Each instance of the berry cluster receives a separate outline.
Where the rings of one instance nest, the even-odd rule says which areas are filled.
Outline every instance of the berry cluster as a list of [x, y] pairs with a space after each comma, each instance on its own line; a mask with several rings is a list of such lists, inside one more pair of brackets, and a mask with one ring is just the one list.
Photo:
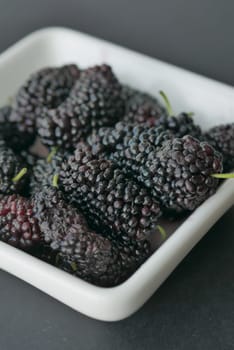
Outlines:
[[158, 231], [158, 245], [165, 239], [166, 232], [158, 223], [159, 217], [170, 212], [175, 216], [191, 212], [215, 192], [219, 184], [220, 178], [233, 177], [233, 174], [223, 174], [223, 169], [228, 172], [234, 168], [234, 124], [217, 126], [203, 133], [189, 113], [174, 115], [167, 96], [161, 91], [165, 107], [155, 97], [120, 83], [111, 68], [105, 64], [81, 70], [74, 63], [60, 67], [49, 67], [32, 74], [18, 91], [11, 104], [0, 108], [0, 240], [37, 257], [93, 284], [108, 287], [118, 285], [127, 279], [152, 253], [150, 236]]

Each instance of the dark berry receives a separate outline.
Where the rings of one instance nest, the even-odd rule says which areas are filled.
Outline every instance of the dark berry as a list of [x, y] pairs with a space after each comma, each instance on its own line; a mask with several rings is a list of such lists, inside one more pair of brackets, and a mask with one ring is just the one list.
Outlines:
[[12, 110], [13, 109], [9, 106], [5, 106], [5, 107], [0, 108], [0, 139], [4, 140], [7, 147], [12, 148], [15, 152], [19, 153], [20, 150], [27, 149], [34, 141], [34, 137], [35, 136], [30, 133], [23, 131], [25, 132], [20, 132], [17, 126], [17, 123], [10, 121], [10, 117]]
[[22, 194], [28, 181], [28, 177], [26, 173], [27, 169], [21, 158], [14, 153], [10, 148], [4, 147], [0, 147], [0, 194], [5, 194], [5, 195], [9, 194], [18, 193]]
[[202, 136], [202, 132], [199, 126], [195, 124], [193, 119], [192, 117], [193, 113], [180, 113], [179, 115], [175, 116], [172, 109], [169, 99], [163, 91], [160, 91], [160, 95], [161, 95], [164, 101], [166, 107], [167, 113], [163, 113], [160, 117], [157, 122], [157, 126], [162, 126], [165, 130], [169, 130], [172, 134], [173, 132], [174, 137], [181, 138], [184, 136], [189, 135], [194, 137], [202, 141], [203, 140]]
[[61, 242], [64, 238], [67, 233], [66, 230], [68, 230], [69, 226], [75, 225], [79, 226], [85, 226], [86, 221], [83, 215], [78, 213], [76, 209], [72, 207], [65, 203], [63, 195], [56, 187], [48, 186], [44, 186], [39, 191], [35, 193], [33, 197], [34, 209], [35, 217], [38, 219], [45, 243], [47, 244], [49, 243], [54, 250], [59, 249]]
[[90, 148], [90, 152], [95, 155], [101, 156], [108, 155], [112, 152], [116, 150], [116, 148], [122, 147], [122, 144], [127, 142], [126, 140], [130, 138], [134, 135], [138, 135], [139, 133], [147, 128], [145, 125], [140, 125], [132, 123], [121, 122], [116, 123], [114, 127], [103, 127], [99, 129], [95, 130], [87, 137], [86, 141]]
[[202, 137], [202, 133], [201, 128], [197, 125], [195, 124], [193, 119], [189, 114], [185, 113], [182, 113], [177, 116], [169, 116], [165, 114], [161, 115], [159, 119], [157, 120], [157, 124], [155, 125], [163, 127], [165, 130], [169, 130], [174, 136], [175, 137], [180, 138], [186, 135], [190, 135], [200, 140]]
[[130, 123], [135, 123], [139, 124], [143, 123], [149, 127], [156, 125], [158, 118], [166, 111], [160, 104], [158, 100], [154, 97], [148, 94], [131, 88], [127, 86], [123, 86], [122, 97], [124, 99], [126, 108], [125, 109], [125, 115], [123, 121]]
[[223, 158], [224, 171], [229, 171], [233, 170], [234, 166], [234, 123], [230, 124], [221, 125], [214, 127], [209, 130], [204, 134], [204, 138], [218, 151], [222, 154]]
[[41, 240], [41, 234], [37, 219], [33, 216], [33, 207], [31, 201], [27, 199], [17, 195], [13, 195], [9, 196], [1, 197], [0, 204], [0, 239], [5, 242], [18, 248], [21, 248], [27, 250], [39, 245]]
[[10, 118], [11, 121], [17, 124], [18, 128], [21, 132], [26, 132], [35, 135], [36, 133], [36, 124], [37, 118], [42, 116], [44, 112], [42, 111], [55, 108], [65, 100], [69, 94], [71, 89], [78, 78], [79, 78], [80, 72], [76, 65], [71, 64], [58, 68], [45, 68], [31, 75], [24, 85], [19, 90], [13, 104], [13, 109]]
[[51, 185], [52, 185], [54, 175], [58, 174], [62, 161], [69, 155], [65, 152], [57, 151], [55, 151], [53, 155], [53, 149], [46, 159], [37, 159], [32, 169], [32, 172], [30, 184], [30, 189], [31, 193], [38, 192], [44, 187], [42, 186]]
[[[144, 180], [143, 185], [150, 188], [152, 187], [150, 172], [146, 165], [146, 164], [150, 158], [154, 158], [157, 151], [161, 148], [165, 141], [173, 137], [170, 132], [166, 131], [161, 127], [155, 128], [157, 127], [146, 128], [140, 127], [136, 127], [123, 138], [119, 144], [117, 144], [109, 154], [109, 158], [119, 166], [125, 173], [130, 175], [137, 180], [139, 180], [139, 173], [141, 172], [142, 176], [144, 176]], [[151, 168], [151, 173], [153, 170]]]
[[124, 235], [140, 240], [150, 233], [154, 228], [161, 213], [158, 202], [151, 197], [149, 192], [132, 179], [125, 176], [123, 172], [110, 161], [102, 159], [87, 161], [89, 162], [82, 162], [82, 157], [79, 152], [75, 152], [75, 156], [70, 157], [67, 161], [62, 164], [60, 175], [60, 183], [64, 191], [72, 203], [73, 203], [83, 210], [90, 219], [99, 223], [100, 228], [104, 225], [108, 227], [118, 235]]
[[[214, 193], [218, 185], [219, 181], [210, 175], [217, 173], [222, 172], [222, 156], [212, 148], [209, 144], [200, 142], [196, 139], [190, 136], [186, 136], [181, 139], [178, 138], [172, 139], [166, 135], [167, 141], [162, 134], [158, 136], [158, 147], [154, 147], [149, 141], [148, 130], [130, 141], [126, 146], [112, 154], [112, 158], [125, 172], [129, 173], [142, 184], [150, 189], [152, 194], [159, 200], [163, 207], [168, 209], [178, 211], [193, 210], [203, 202], [207, 198]], [[147, 134], [146, 140], [142, 135]], [[157, 143], [157, 138], [153, 143]]]
[[60, 146], [67, 149], [74, 149], [77, 143], [94, 128], [98, 128], [107, 125], [113, 125], [123, 115], [123, 102], [121, 98], [121, 86], [109, 66], [105, 65], [100, 65], [82, 71], [79, 79], [72, 90], [69, 97], [57, 108], [50, 111], [44, 116], [38, 118], [39, 130], [39, 134], [44, 144], [50, 146]]
[[44, 241], [50, 248], [58, 253], [56, 263], [59, 267], [84, 279], [96, 284], [105, 286], [115, 284], [118, 282], [121, 276], [121, 262], [118, 256], [118, 249], [106, 238], [98, 234], [89, 228], [83, 215], [64, 201], [62, 193], [55, 188], [50, 187], [46, 187], [40, 192], [35, 194], [33, 199], [35, 216], [38, 220]]
[[154, 157], [150, 158], [144, 166], [139, 169], [139, 179], [151, 187], [154, 194], [165, 208], [179, 212], [186, 211], [191, 211], [197, 208], [198, 206], [215, 192], [220, 181], [212, 177], [213, 174], [222, 172], [222, 156], [217, 152], [207, 143], [199, 141], [190, 136], [186, 136], [180, 139], [178, 138], [167, 141]]

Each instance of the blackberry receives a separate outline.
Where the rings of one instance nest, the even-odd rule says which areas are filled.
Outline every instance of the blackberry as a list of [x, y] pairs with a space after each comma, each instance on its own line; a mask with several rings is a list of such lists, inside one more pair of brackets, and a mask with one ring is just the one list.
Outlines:
[[121, 277], [121, 262], [118, 256], [118, 250], [109, 240], [94, 232], [90, 231], [86, 228], [82, 230], [82, 229], [75, 226], [70, 226], [67, 234], [61, 244], [61, 251], [58, 255], [58, 259], [57, 266], [70, 273], [82, 278], [87, 281], [100, 286], [112, 286], [118, 284]]
[[[57, 266], [66, 271], [76, 276], [81, 277], [87, 281], [103, 287], [113, 287], [123, 282], [130, 277], [143, 262], [150, 256], [151, 252], [150, 244], [147, 240], [138, 242], [134, 240], [130, 240], [127, 242], [121, 242], [114, 240], [109, 240], [98, 234], [99, 239], [98, 241], [99, 245], [94, 244], [89, 234], [85, 235], [82, 235], [82, 243], [77, 245], [75, 237], [71, 234], [69, 235], [63, 243], [62, 250], [65, 252], [58, 254]], [[80, 252], [82, 245], [91, 251], [95, 251], [97, 255], [101, 253], [102, 255], [101, 259], [97, 257], [98, 265], [97, 264], [98, 271], [104, 271], [95, 275], [92, 264], [90, 268], [84, 262], [84, 266], [79, 263], [80, 259]], [[106, 263], [103, 264], [103, 260], [109, 259], [107, 258], [111, 257], [107, 270], [105, 269]], [[80, 272], [80, 265], [84, 268], [85, 274]]]
[[141, 92], [127, 85], [123, 84], [122, 87], [121, 93], [121, 97], [125, 104], [125, 109], [126, 107], [126, 106], [128, 102], [135, 94], [140, 93]]
[[68, 204], [64, 202], [62, 193], [55, 188], [49, 187], [45, 187], [42, 191], [34, 195], [34, 210], [35, 216], [38, 220], [39, 224], [45, 243], [58, 253], [57, 257], [58, 262], [56, 263], [59, 267], [84, 279], [96, 284], [103, 285], [112, 284], [118, 281], [121, 274], [121, 263], [118, 257], [118, 252], [117, 247], [114, 247], [108, 239], [96, 233], [89, 228], [83, 215]]
[[53, 168], [52, 164], [47, 162], [46, 159], [38, 159], [34, 165], [32, 169], [32, 175], [30, 181], [30, 192], [32, 193], [40, 191], [41, 188], [46, 185], [50, 185], [52, 182], [53, 177], [55, 174], [54, 168]]
[[84, 70], [81, 74], [79, 79], [72, 90], [69, 97], [57, 108], [50, 111], [44, 116], [38, 118], [39, 131], [38, 131], [43, 143], [50, 146], [60, 146], [66, 149], [74, 149], [77, 143], [94, 128], [115, 124], [118, 119], [122, 117], [124, 105], [121, 96], [121, 86], [109, 66], [105, 65], [100, 65]]
[[223, 158], [224, 171], [228, 171], [233, 170], [234, 166], [234, 123], [229, 124], [216, 126], [207, 131], [204, 135], [204, 138], [218, 151], [222, 154]]
[[24, 168], [24, 164], [22, 162], [21, 158], [14, 153], [12, 149], [2, 146], [4, 147], [0, 147], [0, 194], [4, 194], [6, 195], [16, 193], [23, 194], [26, 184], [27, 186], [28, 178], [26, 174], [28, 168]]
[[[114, 245], [118, 247], [119, 257], [121, 261], [122, 271], [122, 275], [121, 279], [122, 281], [131, 275], [152, 253], [152, 248], [150, 242], [146, 239], [141, 240], [139, 241], [131, 238], [127, 235], [116, 236], [116, 233], [112, 231], [107, 227], [102, 227], [101, 231], [103, 236], [108, 238]], [[100, 229], [94, 223], [94, 227], [97, 232]]]
[[[202, 140], [202, 135], [200, 127], [194, 124], [193, 120], [189, 114], [183, 113], [176, 117], [164, 114], [158, 116], [154, 126], [149, 127], [148, 123], [142, 123], [121, 121], [113, 127], [106, 127], [96, 130], [90, 135], [88, 137], [86, 141], [90, 145], [92, 153], [97, 155], [110, 154], [125, 147], [131, 141], [139, 143], [138, 138], [144, 135], [145, 141], [154, 144], [155, 140], [157, 140], [159, 132], [167, 131], [167, 135], [171, 137], [181, 137], [188, 134]], [[169, 113], [171, 113], [171, 107], [167, 99], [168, 105]]]
[[5, 106], [1, 108], [0, 109], [0, 139], [4, 140], [7, 146], [11, 148], [16, 152], [18, 152], [23, 149], [27, 149], [34, 141], [34, 136], [31, 134], [27, 132], [21, 132], [19, 131], [16, 123], [15, 122], [11, 122], [9, 117], [10, 117], [12, 109], [10, 106]]
[[56, 151], [56, 149], [53, 149], [47, 158], [48, 159], [37, 159], [32, 169], [32, 172], [30, 184], [30, 189], [31, 193], [39, 192], [44, 186], [48, 185], [52, 185], [52, 183], [54, 175], [58, 173], [62, 162], [68, 155], [66, 152]]
[[33, 185], [35, 184], [36, 185], [34, 181], [34, 174], [33, 172], [34, 168], [39, 161], [40, 160], [42, 160], [42, 158], [41, 158], [35, 154], [30, 152], [29, 150], [22, 150], [19, 154], [20, 157], [27, 170], [27, 182], [25, 186], [24, 187], [23, 193], [24, 197], [30, 197], [33, 191], [32, 190], [32, 183]]
[[35, 217], [38, 219], [45, 243], [50, 245], [52, 249], [57, 250], [60, 248], [61, 242], [63, 240], [67, 233], [69, 226], [75, 225], [78, 227], [85, 227], [86, 221], [83, 215], [78, 213], [76, 209], [65, 203], [63, 195], [56, 187], [48, 186], [44, 186], [39, 192], [35, 192], [33, 196], [34, 210]]
[[35, 135], [36, 133], [36, 121], [39, 116], [43, 115], [44, 110], [55, 108], [65, 100], [69, 94], [71, 89], [78, 78], [80, 74], [80, 71], [74, 63], [57, 68], [45, 68], [31, 75], [24, 85], [19, 90], [13, 104], [13, 109], [10, 118], [11, 121], [17, 124], [18, 128], [21, 132], [26, 132]]
[[[172, 134], [161, 127], [152, 127], [150, 128], [134, 128], [132, 132], [128, 135], [124, 137], [122, 141], [117, 145], [113, 151], [109, 153], [109, 158], [119, 166], [125, 173], [130, 175], [137, 180], [144, 183], [142, 184], [150, 189], [151, 183], [152, 182], [148, 183], [147, 175], [150, 178], [150, 174], [145, 174], [147, 172], [146, 168], [146, 164], [149, 158], [154, 158], [158, 150], [163, 145], [165, 141], [172, 138]], [[144, 181], [142, 180], [140, 172], [145, 173]]]
[[159, 139], [159, 135], [163, 136], [165, 139], [173, 136], [170, 132], [164, 131], [164, 128], [160, 127], [153, 127], [149, 128], [144, 124], [134, 124], [122, 122], [118, 122], [114, 127], [109, 127], [101, 128], [93, 132], [86, 140], [86, 142], [89, 146], [86, 150], [99, 157], [109, 158], [113, 152], [124, 149], [133, 139], [136, 143], [143, 142], [148, 142], [148, 145], [157, 146], [159, 145], [159, 141], [162, 142], [162, 137]]
[[151, 255], [152, 251], [151, 246], [149, 241], [147, 240], [136, 241], [135, 239], [120, 240], [120, 239], [116, 240], [116, 238], [111, 241], [116, 243], [119, 249], [119, 253], [121, 257], [122, 275], [122, 280], [127, 278], [128, 277], [134, 272], [135, 272], [138, 267]]
[[0, 240], [1, 240], [11, 245], [21, 249], [28, 250], [40, 244], [41, 235], [38, 223], [36, 219], [33, 214], [33, 209], [31, 201], [18, 195], [14, 195], [8, 196], [1, 198], [0, 203]]
[[126, 235], [137, 240], [142, 239], [154, 229], [161, 212], [158, 202], [151, 197], [148, 191], [133, 180], [125, 176], [121, 170], [110, 161], [102, 159], [96, 159], [82, 163], [82, 156], [79, 152], [75, 152], [75, 155], [70, 157], [66, 162], [62, 163], [60, 174], [60, 183], [62, 188], [71, 202], [79, 207], [93, 221], [99, 223], [100, 231], [103, 224], [118, 235]]
[[180, 138], [186, 135], [190, 135], [200, 140], [201, 140], [202, 136], [202, 132], [200, 127], [198, 125], [194, 124], [193, 118], [187, 113], [182, 113], [177, 116], [175, 116], [161, 115], [157, 122], [157, 126], [163, 127], [166, 130], [170, 130], [174, 136], [175, 137]]
[[149, 94], [124, 86], [122, 95], [126, 105], [125, 114], [123, 121], [130, 123], [135, 123], [139, 124], [143, 123], [149, 127], [156, 125], [158, 118], [166, 111], [160, 104], [158, 100]]
[[145, 129], [145, 126], [139, 125], [124, 122], [120, 121], [115, 126], [111, 127], [103, 127], [99, 129], [95, 130], [87, 137], [86, 141], [90, 148], [90, 152], [95, 155], [107, 155], [114, 151], [118, 145], [122, 145], [126, 138], [134, 135]]
[[220, 181], [211, 175], [222, 172], [222, 156], [211, 147], [208, 143], [200, 142], [191, 136], [185, 136], [182, 138], [177, 138], [165, 142], [163, 146], [153, 157], [149, 157], [148, 161], [143, 166], [139, 168], [139, 179], [152, 189], [152, 193], [159, 199], [163, 207], [176, 212], [191, 211], [198, 207], [205, 200], [214, 193]]
[[200, 127], [194, 123], [194, 121], [191, 115], [193, 113], [182, 113], [175, 117], [170, 103], [167, 97], [163, 91], [159, 91], [164, 100], [166, 106], [167, 112], [168, 113], [160, 114], [162, 115], [158, 118], [156, 126], [162, 126], [165, 130], [169, 130], [173, 133], [174, 137], [180, 138], [186, 135], [189, 135], [194, 137], [200, 140], [202, 139], [202, 132]]
[[97, 150], [95, 149], [95, 145], [89, 145], [91, 144], [87, 143], [87, 140], [84, 141], [80, 141], [76, 146], [76, 152], [78, 152], [83, 155], [86, 154], [86, 158], [85, 156], [82, 160], [83, 162], [87, 162], [87, 161], [91, 160], [97, 156], [97, 155], [101, 157], [103, 156], [104, 158], [105, 154], [104, 152], [101, 152], [101, 149]]

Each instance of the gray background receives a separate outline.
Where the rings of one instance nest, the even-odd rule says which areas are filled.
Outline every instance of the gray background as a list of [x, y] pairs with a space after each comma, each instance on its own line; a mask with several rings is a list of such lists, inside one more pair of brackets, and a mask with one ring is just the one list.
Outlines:
[[[95, 321], [75, 312], [30, 286], [4, 272], [0, 272], [0, 349], [4, 350], [85, 349], [120, 350], [143, 349], [202, 349], [225, 350], [234, 349], [234, 221], [234, 208], [232, 208], [214, 227], [203, 240], [199, 243], [147, 304], [133, 316], [126, 320], [116, 323], [106, 323]], [[192, 70], [228, 83], [234, 84], [233, 65], [234, 47], [233, 32], [234, 26], [233, 21], [234, 2], [230, 0], [221, 1], [215, 0], [170, 0], [143, 1], [131, 0], [84, 0], [68, 1], [48, 0], [44, 1], [20, 0], [0, 0], [0, 52], [33, 30], [46, 26], [60, 25], [75, 28]]]

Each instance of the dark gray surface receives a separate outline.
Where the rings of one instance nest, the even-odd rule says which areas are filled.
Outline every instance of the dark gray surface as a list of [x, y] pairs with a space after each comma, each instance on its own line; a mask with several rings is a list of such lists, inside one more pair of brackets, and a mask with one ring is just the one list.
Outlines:
[[[127, 349], [164, 349], [168, 350], [197, 349], [201, 350], [205, 349], [224, 350], [234, 349], [234, 243], [234, 208], [232, 208], [196, 247], [145, 306], [137, 313], [128, 319], [117, 323], [104, 323], [92, 320], [75, 312], [30, 286], [4, 272], [0, 272], [0, 350], [30, 349], [83, 350], [100, 349], [104, 350]], [[59, 25], [72, 27], [104, 38], [231, 84], [234, 84], [233, 65], [234, 50], [233, 37], [233, 17], [234, 5], [233, 1], [204, 0], [194, 1], [182, 0], [132, 1], [88, 0], [61, 1], [55, 0], [40, 1], [24, 0], [18, 1], [0, 0], [0, 52], [31, 31], [46, 26]]]

